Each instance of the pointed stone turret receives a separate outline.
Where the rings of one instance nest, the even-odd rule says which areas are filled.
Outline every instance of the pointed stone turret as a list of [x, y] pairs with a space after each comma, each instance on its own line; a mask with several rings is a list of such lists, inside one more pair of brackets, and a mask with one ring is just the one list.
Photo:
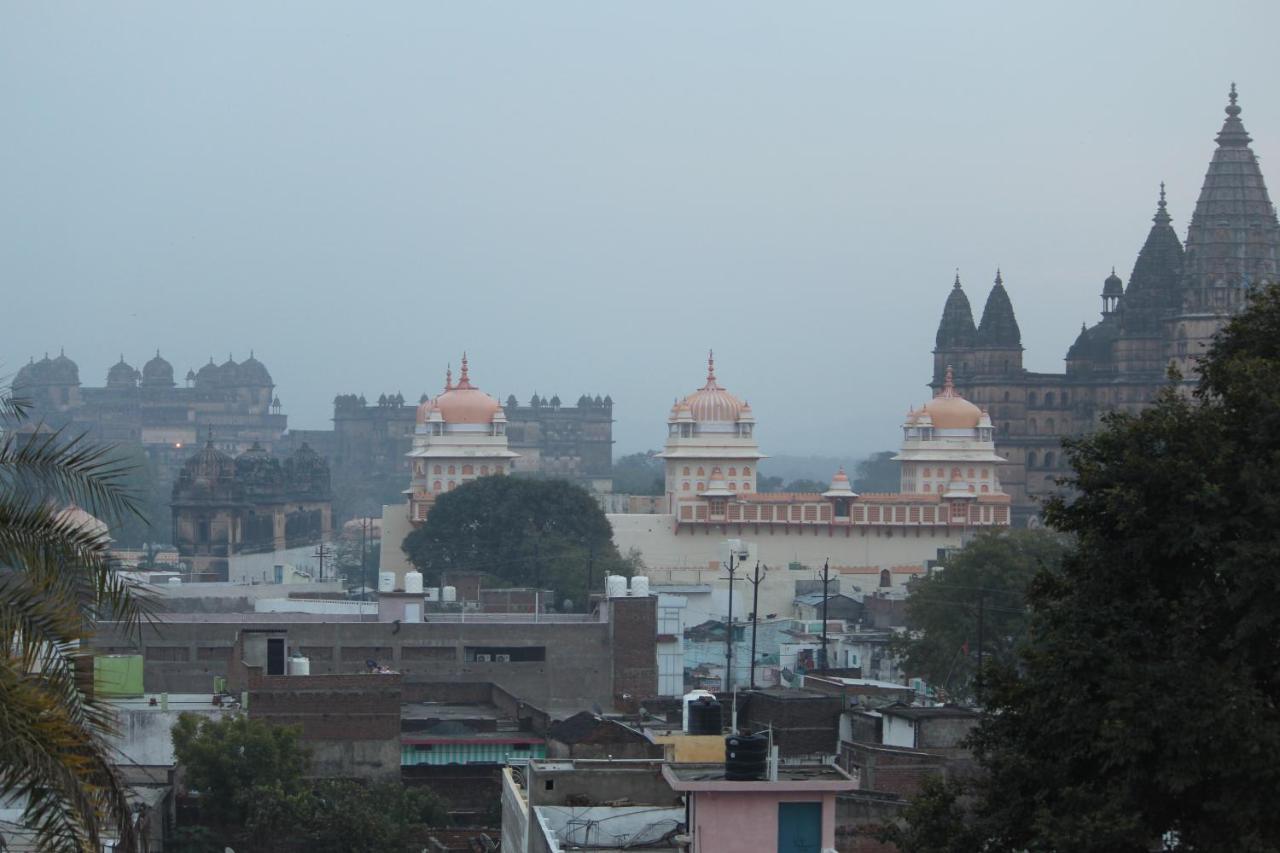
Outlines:
[[947, 298], [935, 341], [936, 351], [949, 350], [964, 347], [971, 347], [976, 343], [977, 333], [969, 301], [962, 288], [959, 275], [957, 271], [953, 287]]
[[1182, 272], [1184, 260], [1183, 247], [1172, 226], [1167, 207], [1164, 182], [1161, 182], [1157, 211], [1152, 218], [1153, 224], [1134, 265], [1119, 312], [1123, 329], [1128, 333], [1150, 335], [1161, 334], [1163, 317], [1181, 305]]
[[1227, 116], [1216, 139], [1218, 145], [1210, 164], [1188, 228], [1184, 266], [1184, 283], [1188, 292], [1184, 303], [1189, 310], [1201, 309], [1222, 310], [1224, 301], [1234, 304], [1240, 301], [1233, 295], [1225, 300], [1210, 294], [1211, 289], [1241, 290], [1277, 280], [1277, 266], [1280, 229], [1256, 156], [1249, 146], [1251, 140], [1241, 121], [1236, 89], [1233, 82], [1225, 111]]
[[989, 294], [977, 332], [977, 344], [980, 349], [1022, 349], [1020, 332], [1009, 296], [1003, 285], [1001, 273], [997, 270], [993, 287]]

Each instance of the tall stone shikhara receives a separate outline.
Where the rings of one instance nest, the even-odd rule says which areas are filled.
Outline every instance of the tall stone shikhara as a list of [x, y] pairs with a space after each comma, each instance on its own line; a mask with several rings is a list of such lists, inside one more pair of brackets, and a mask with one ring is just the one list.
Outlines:
[[1169, 367], [1176, 367], [1188, 385], [1194, 381], [1197, 361], [1226, 320], [1245, 305], [1250, 290], [1278, 280], [1280, 226], [1243, 121], [1233, 83], [1215, 149], [1183, 242], [1174, 230], [1162, 183], [1151, 228], [1125, 284], [1113, 269], [1103, 282], [1101, 316], [1096, 323], [1084, 326], [1067, 353], [1064, 373], [1036, 373], [1022, 367], [1023, 348], [1012, 302], [999, 272], [976, 325], [958, 275], [947, 297], [936, 339], [931, 386], [941, 388], [947, 366], [953, 366], [956, 389], [987, 410], [996, 429], [997, 452], [1010, 461], [1000, 469], [1000, 480], [1014, 500], [1014, 521], [1027, 522], [1038, 513], [1038, 499], [1057, 490], [1055, 480], [1067, 473], [1060, 438], [1092, 431], [1106, 411], [1140, 411], [1167, 384]]

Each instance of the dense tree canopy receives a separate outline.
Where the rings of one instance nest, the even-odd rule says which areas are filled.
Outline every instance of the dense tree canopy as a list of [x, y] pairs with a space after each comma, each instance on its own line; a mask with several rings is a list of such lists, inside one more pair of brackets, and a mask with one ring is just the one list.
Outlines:
[[276, 726], [238, 714], [217, 720], [182, 713], [172, 732], [176, 758], [188, 789], [198, 792], [203, 826], [183, 828], [180, 847], [190, 853], [221, 851], [228, 843], [246, 851], [367, 851], [404, 850], [417, 830], [447, 824], [448, 814], [440, 800], [426, 788], [407, 788], [397, 781], [365, 785], [347, 780], [308, 780], [309, 756], [299, 741], [300, 726]]
[[1247, 311], [1233, 320], [1210, 348], [1193, 398], [1171, 389], [1140, 415], [1111, 415], [1097, 434], [1068, 444], [1074, 492], [1047, 505], [1046, 522], [1078, 540], [1058, 571], [1041, 571], [1028, 593], [1033, 613], [1029, 639], [1017, 665], [993, 668], [988, 715], [976, 737], [977, 755], [988, 773], [975, 810], [976, 825], [993, 850], [1067, 851], [1280, 851], [1280, 812], [1274, 808], [1275, 791], [1280, 790], [1280, 483], [1280, 291], [1270, 287], [1256, 296]]
[[855, 467], [852, 478], [852, 484], [855, 491], [871, 493], [893, 493], [898, 491], [901, 485], [900, 463], [894, 460], [896, 451], [879, 451], [859, 461]]
[[665, 488], [664, 460], [657, 455], [657, 451], [647, 451], [625, 455], [614, 461], [612, 468], [613, 492], [620, 494], [649, 495], [663, 495]]
[[924, 678], [942, 699], [955, 700], [972, 698], [979, 647], [979, 616], [982, 623], [981, 647], [985, 661], [1011, 664], [1021, 643], [1025, 640], [1029, 615], [1025, 599], [1028, 583], [1043, 569], [1056, 570], [1067, 547], [1064, 536], [1046, 531], [1005, 531], [980, 534], [947, 560], [945, 567], [913, 582], [906, 604], [911, 633], [897, 643], [907, 672]]
[[498, 476], [481, 477], [440, 496], [429, 513], [427, 521], [406, 538], [403, 547], [410, 560], [434, 583], [442, 573], [481, 570], [515, 586], [535, 586], [554, 589], [558, 603], [568, 599], [580, 606], [585, 600], [587, 576], [591, 571], [593, 590], [602, 588], [605, 573], [629, 573], [631, 567], [621, 559], [612, 541], [612, 528], [594, 498], [580, 487], [562, 480]]

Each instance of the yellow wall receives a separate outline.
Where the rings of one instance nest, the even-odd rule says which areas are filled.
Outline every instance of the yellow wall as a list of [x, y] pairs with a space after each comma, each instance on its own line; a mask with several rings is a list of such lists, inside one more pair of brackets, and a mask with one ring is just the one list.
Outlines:
[[720, 735], [687, 735], [683, 734], [661, 735], [654, 734], [653, 738], [656, 743], [667, 746], [667, 760], [676, 763], [712, 763], [723, 762], [725, 757], [725, 738]]

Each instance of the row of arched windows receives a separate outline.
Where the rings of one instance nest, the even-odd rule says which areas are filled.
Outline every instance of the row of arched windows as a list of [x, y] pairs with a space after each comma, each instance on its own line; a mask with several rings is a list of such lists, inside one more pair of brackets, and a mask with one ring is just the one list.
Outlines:
[[[751, 470], [749, 466], [744, 466], [742, 470], [742, 476], [747, 477], [751, 476]], [[691, 470], [690, 466], [683, 466], [682, 473], [683, 476], [691, 476]], [[736, 477], [737, 473], [736, 467], [729, 467], [727, 476]], [[711, 474], [714, 477], [721, 474], [721, 470], [719, 467], [713, 467]], [[706, 476], [705, 469], [701, 466], [697, 468], [697, 476]]]
[[[687, 480], [682, 483], [681, 490], [685, 492], [691, 491], [693, 487], [693, 483]], [[739, 486], [735, 481], [731, 481], [727, 484], [727, 488], [732, 491], [739, 491]], [[696, 489], [700, 492], [706, 490], [706, 484], [703, 480], [696, 483]], [[741, 484], [741, 491], [746, 492], [751, 492], [751, 487], [749, 483], [745, 482]]]
[[[442, 470], [443, 466], [439, 464], [434, 465], [432, 473], [435, 475], [441, 475], [446, 473], [451, 476], [458, 473], [457, 466], [453, 465], [447, 466], [447, 472]], [[473, 466], [469, 464], [461, 465], [461, 476], [472, 476], [476, 473]], [[481, 476], [489, 474], [489, 466], [481, 465], [479, 471]]]
[[1027, 466], [1031, 468], [1042, 467], [1051, 469], [1066, 461], [1065, 457], [1056, 455], [1053, 451], [1045, 451], [1043, 458], [1043, 463], [1041, 466], [1041, 459], [1036, 451], [1029, 451], [1027, 455]]

